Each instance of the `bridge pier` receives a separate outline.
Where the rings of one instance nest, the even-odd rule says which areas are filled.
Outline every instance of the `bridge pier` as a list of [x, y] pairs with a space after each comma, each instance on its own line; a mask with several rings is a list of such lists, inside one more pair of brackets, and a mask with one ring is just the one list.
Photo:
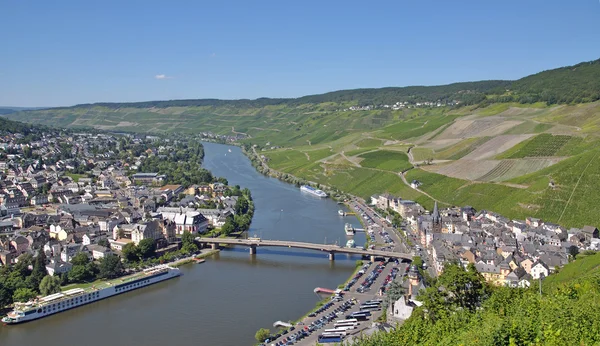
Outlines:
[[250, 255], [256, 255], [256, 248], [257, 246], [253, 244], [253, 245], [250, 246]]
[[218, 249], [218, 244], [216, 243], [211, 243], [211, 249], [214, 250]]
[[329, 252], [329, 253], [328, 257], [330, 261], [334, 261], [335, 259], [335, 253], [333, 252]]
[[376, 258], [376, 256], [375, 255], [371, 255], [370, 257], [370, 261], [373, 262], [375, 262]]

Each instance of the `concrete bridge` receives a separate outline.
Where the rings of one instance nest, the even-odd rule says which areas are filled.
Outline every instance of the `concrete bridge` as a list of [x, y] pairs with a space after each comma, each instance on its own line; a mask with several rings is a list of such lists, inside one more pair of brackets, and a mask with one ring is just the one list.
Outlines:
[[260, 246], [282, 247], [293, 248], [307, 249], [325, 252], [329, 253], [329, 259], [334, 261], [336, 253], [355, 254], [365, 256], [370, 256], [373, 262], [376, 257], [395, 258], [412, 260], [413, 255], [409, 253], [403, 253], [387, 251], [363, 249], [359, 248], [351, 248], [341, 247], [337, 245], [331, 245], [291, 241], [271, 240], [243, 239], [219, 238], [207, 238], [197, 237], [195, 240], [203, 245], [210, 246], [214, 249], [218, 248], [219, 244], [223, 244], [233, 246], [244, 246], [250, 248], [250, 254], [256, 254], [256, 248]]

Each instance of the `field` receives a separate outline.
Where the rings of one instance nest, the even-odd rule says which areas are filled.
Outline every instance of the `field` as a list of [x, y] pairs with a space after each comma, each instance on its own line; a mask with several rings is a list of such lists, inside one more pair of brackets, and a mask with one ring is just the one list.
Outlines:
[[471, 180], [476, 180], [480, 177], [495, 169], [495, 167], [501, 162], [496, 160], [481, 160], [477, 161], [471, 160], [460, 160], [456, 161], [452, 161], [451, 163], [432, 166], [425, 166], [424, 169], [443, 175], [460, 179]]
[[482, 181], [493, 181], [497, 182], [506, 181], [521, 176], [536, 172], [559, 162], [561, 159], [519, 159], [515, 160], [503, 160], [493, 169], [484, 175], [476, 179]]
[[582, 140], [579, 138], [563, 135], [540, 134], [528, 140], [522, 142], [498, 156], [498, 158], [514, 158], [537, 157], [546, 157], [555, 156], [566, 144], [572, 140], [576, 142]]
[[478, 138], [472, 138], [466, 139], [454, 145], [444, 149], [438, 152], [436, 152], [435, 157], [437, 159], [442, 159], [457, 160], [467, 155], [492, 138], [488, 137], [480, 137]]
[[486, 142], [482, 145], [478, 147], [470, 153], [463, 157], [463, 159], [476, 160], [480, 160], [490, 158], [495, 156], [500, 153], [505, 151], [524, 140], [530, 137], [530, 135], [500, 135]]
[[410, 150], [413, 157], [414, 162], [419, 162], [431, 159], [433, 159], [435, 156], [433, 149], [427, 148], [417, 147]]
[[407, 155], [401, 152], [397, 151], [392, 151], [380, 150], [360, 155], [359, 157], [363, 159], [360, 163], [363, 167], [373, 168], [395, 172], [405, 171], [406, 170], [412, 168], [412, 166], [409, 162]]
[[368, 148], [377, 147], [382, 145], [382, 140], [378, 139], [371, 138], [367, 138], [362, 140], [361, 140], [355, 144], [357, 146], [361, 148]]

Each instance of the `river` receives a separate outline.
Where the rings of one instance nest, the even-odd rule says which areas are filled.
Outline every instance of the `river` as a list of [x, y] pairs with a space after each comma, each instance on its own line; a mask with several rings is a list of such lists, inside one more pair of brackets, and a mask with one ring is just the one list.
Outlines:
[[[294, 320], [306, 313], [319, 299], [312, 291], [317, 286], [333, 288], [346, 280], [353, 270], [356, 258], [338, 254], [333, 262], [328, 261], [326, 253], [289, 249], [259, 248], [255, 256], [249, 255], [248, 250], [241, 248], [226, 250], [210, 258], [203, 264], [192, 264], [181, 266], [184, 276], [42, 319], [18, 325], [0, 327], [0, 346], [12, 346], [82, 344], [89, 346], [124, 345], [166, 346], [187, 345], [250, 345], [254, 343], [254, 333], [260, 328], [269, 328], [277, 320]], [[343, 218], [336, 215], [340, 206], [328, 199], [321, 199], [302, 193], [294, 186], [259, 174], [238, 147], [206, 143], [204, 166], [215, 175], [227, 178], [231, 186], [236, 184], [251, 189], [256, 209], [250, 233], [266, 239], [293, 240], [320, 243], [346, 242], [343, 226], [346, 221], [358, 226], [356, 218]], [[356, 238], [357, 245], [365, 244], [364, 234]]]

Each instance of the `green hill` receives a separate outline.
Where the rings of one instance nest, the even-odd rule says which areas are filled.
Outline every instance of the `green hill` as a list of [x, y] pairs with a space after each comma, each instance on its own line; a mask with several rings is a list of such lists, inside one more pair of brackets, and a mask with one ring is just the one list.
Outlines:
[[[292, 99], [220, 100], [216, 99], [160, 101], [132, 103], [102, 103], [10, 113], [7, 118], [33, 123], [75, 128], [82, 127], [113, 131], [198, 133], [205, 132], [227, 135], [242, 133], [249, 136], [243, 143], [257, 145], [259, 151], [269, 159], [271, 168], [367, 198], [372, 194], [388, 192], [432, 207], [434, 198], [445, 205], [471, 205], [478, 209], [489, 209], [513, 218], [538, 217], [570, 227], [579, 227], [587, 224], [600, 225], [600, 214], [590, 211], [599, 201], [593, 192], [600, 187], [596, 175], [600, 166], [596, 149], [600, 143], [600, 102], [597, 97], [600, 86], [600, 60], [542, 72], [514, 81], [489, 81], [458, 83], [441, 86], [419, 86], [392, 88], [344, 90]], [[406, 179], [422, 179], [424, 183], [418, 191], [407, 186], [399, 173], [416, 166], [406, 174]], [[403, 108], [392, 109], [397, 102], [406, 102]]]
[[[583, 256], [565, 266], [558, 274], [552, 274], [543, 281], [542, 296], [539, 295], [537, 281], [528, 289], [519, 289], [504, 287], [481, 289], [467, 296], [482, 301], [479, 308], [471, 309], [453, 301], [454, 296], [450, 295], [444, 299], [445, 294], [453, 289], [440, 293], [430, 289], [421, 296], [424, 306], [413, 311], [412, 316], [394, 331], [388, 334], [379, 333], [353, 345], [360, 346], [393, 345], [507, 345], [595, 345], [600, 343], [600, 287], [598, 283], [600, 279], [600, 253], [588, 256]], [[451, 270], [440, 277], [439, 281], [447, 282], [457, 275], [457, 271]], [[472, 276], [468, 279], [477, 282], [476, 277]]]

